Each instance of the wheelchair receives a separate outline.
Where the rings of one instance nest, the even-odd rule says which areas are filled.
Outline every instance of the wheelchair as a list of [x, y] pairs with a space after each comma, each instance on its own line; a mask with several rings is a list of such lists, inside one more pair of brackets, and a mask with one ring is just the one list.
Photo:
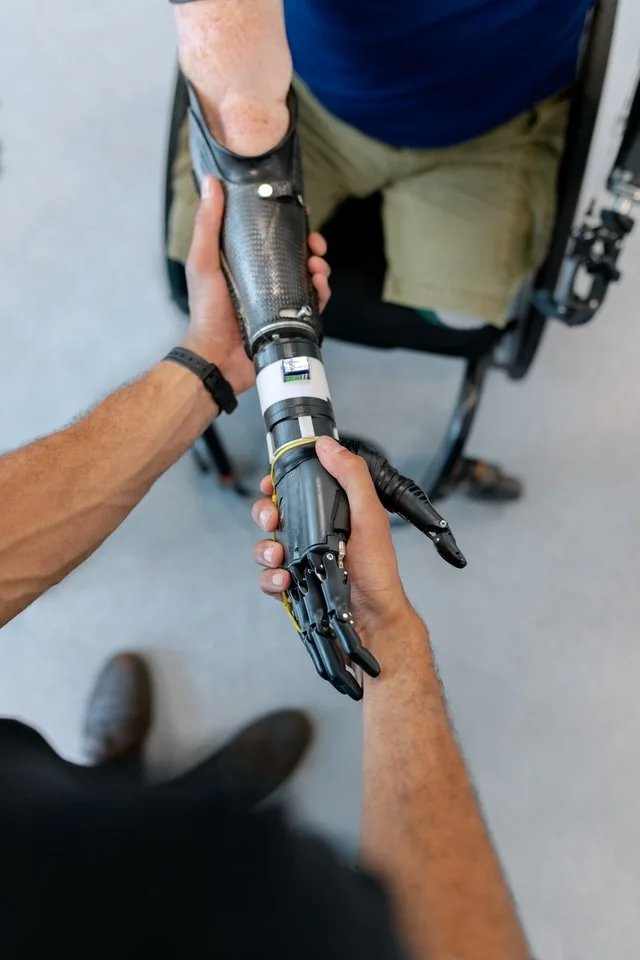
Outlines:
[[[632, 99], [616, 161], [606, 184], [614, 201], [595, 215], [593, 203], [582, 222], [577, 222], [581, 193], [604, 86], [618, 8], [617, 0], [598, 0], [588, 19], [578, 73], [572, 93], [565, 149], [558, 176], [556, 218], [546, 259], [521, 293], [513, 316], [504, 331], [488, 325], [468, 332], [428, 324], [412, 309], [382, 302], [381, 295], [386, 268], [379, 195], [345, 202], [323, 228], [330, 250], [332, 298], [323, 316], [326, 337], [379, 349], [405, 349], [455, 358], [463, 362], [463, 374], [455, 406], [441, 443], [419, 483], [432, 499], [441, 498], [459, 489], [478, 499], [498, 501], [513, 500], [521, 495], [523, 485], [497, 466], [466, 455], [466, 447], [490, 369], [501, 369], [511, 380], [523, 379], [532, 365], [550, 319], [577, 327], [591, 321], [601, 307], [610, 284], [621, 278], [617, 263], [634, 221], [631, 216], [635, 204], [640, 202], [640, 81]], [[197, 456], [202, 470], [215, 469], [222, 483], [246, 492], [214, 424], [203, 435]], [[172, 199], [172, 168], [188, 103], [186, 84], [179, 72], [171, 116], [165, 189], [165, 250]], [[170, 294], [182, 312], [189, 314], [184, 266], [165, 257]]]

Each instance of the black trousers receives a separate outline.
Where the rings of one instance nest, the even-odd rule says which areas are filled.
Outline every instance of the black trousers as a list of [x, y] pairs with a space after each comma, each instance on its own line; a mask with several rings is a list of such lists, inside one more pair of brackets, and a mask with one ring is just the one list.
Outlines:
[[136, 770], [128, 772], [115, 765], [88, 767], [75, 764], [60, 757], [42, 735], [22, 722], [9, 719], [0, 719], [0, 788], [5, 800], [23, 802], [48, 799], [53, 800], [75, 795], [83, 791], [130, 782], [140, 784], [140, 778]]
[[190, 957], [196, 960], [222, 955], [247, 960], [260, 954], [284, 958], [351, 958], [357, 956], [393, 960], [400, 958], [386, 900], [378, 884], [347, 869], [323, 843], [293, 833], [275, 810], [249, 812], [226, 773], [225, 749], [176, 780], [146, 789], [120, 789], [122, 771], [115, 766], [83, 767], [62, 759], [38, 732], [15, 720], [0, 720], [0, 828], [2, 856], [0, 875], [0, 957], [4, 960], [47, 960], [58, 954], [72, 960], [90, 955], [95, 960], [137, 960], [141, 957]]
[[[118, 763], [90, 766], [79, 765], [61, 758], [42, 735], [24, 723], [10, 719], [0, 719], [0, 807], [33, 803], [39, 804], [79, 796], [88, 791], [112, 792], [145, 786], [143, 769]], [[251, 807], [256, 799], [245, 784], [239, 784], [229, 769], [224, 749], [176, 778], [149, 786], [154, 793], [178, 792], [208, 797], [221, 795], [234, 802], [234, 806]]]

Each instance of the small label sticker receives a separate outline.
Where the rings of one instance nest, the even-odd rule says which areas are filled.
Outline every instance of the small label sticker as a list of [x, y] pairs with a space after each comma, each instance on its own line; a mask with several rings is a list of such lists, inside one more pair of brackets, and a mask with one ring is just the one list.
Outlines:
[[283, 381], [286, 383], [303, 380], [307, 381], [311, 379], [309, 358], [303, 357], [287, 358], [282, 361], [282, 371]]

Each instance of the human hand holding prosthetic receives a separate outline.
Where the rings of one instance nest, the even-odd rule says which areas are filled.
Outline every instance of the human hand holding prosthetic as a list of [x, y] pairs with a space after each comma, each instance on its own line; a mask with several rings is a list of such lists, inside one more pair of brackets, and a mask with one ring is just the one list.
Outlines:
[[[316, 449], [320, 463], [344, 490], [349, 504], [351, 532], [348, 547], [352, 610], [362, 642], [371, 647], [377, 634], [389, 629], [398, 630], [407, 618], [413, 618], [415, 614], [406, 596], [400, 577], [388, 516], [378, 497], [365, 461], [331, 438], [322, 436], [317, 442]], [[282, 543], [272, 538], [258, 541], [254, 549], [254, 560], [264, 568], [259, 577], [259, 584], [264, 594], [278, 598], [292, 586], [291, 574], [285, 567], [285, 550]], [[272, 500], [273, 486], [270, 475], [261, 482], [261, 490], [267, 496], [253, 505], [252, 516], [262, 530], [271, 534], [277, 531], [279, 523], [278, 509]]]
[[[353, 669], [358, 667], [373, 678], [379, 674], [377, 659], [380, 644], [392, 637], [406, 634], [418, 618], [406, 597], [400, 577], [388, 519], [383, 503], [391, 508], [402, 506], [402, 490], [408, 495], [407, 510], [415, 526], [430, 538], [443, 558], [456, 567], [463, 567], [466, 563], [446, 523], [434, 509], [426, 497], [378, 456], [363, 448], [366, 459], [351, 452], [330, 437], [321, 437], [316, 444], [317, 458], [323, 469], [338, 483], [348, 502], [350, 534], [344, 545], [344, 556], [348, 558], [348, 573], [344, 565], [340, 568], [342, 596], [349, 609], [348, 632], [344, 637], [330, 614], [332, 598], [326, 590], [316, 586], [316, 606], [322, 608], [314, 625], [304, 616], [308, 606], [304, 591], [305, 585], [313, 593], [314, 572], [321, 583], [326, 576], [327, 557], [319, 567], [312, 564], [311, 575], [291, 555], [291, 539], [259, 541], [254, 550], [255, 561], [266, 568], [260, 576], [260, 588], [268, 595], [281, 597], [285, 591], [293, 600], [293, 608], [300, 626], [302, 639], [320, 674], [342, 692], [358, 700], [363, 692]], [[254, 519], [265, 532], [276, 534], [282, 523], [273, 496], [273, 483], [270, 475], [262, 481], [261, 490], [270, 498], [257, 501], [252, 511]]]
[[[220, 236], [224, 212], [224, 193], [221, 183], [212, 176], [205, 176], [201, 185], [201, 201], [196, 220], [190, 253], [186, 267], [189, 296], [190, 320], [187, 334], [182, 345], [217, 365], [231, 384], [236, 394], [242, 393], [255, 384], [255, 369], [244, 348], [238, 320], [221, 265], [220, 252]], [[311, 233], [308, 238], [309, 256], [307, 264], [311, 283], [317, 294], [321, 311], [330, 298], [329, 281], [330, 269], [324, 257], [327, 249], [325, 239], [318, 233]]]

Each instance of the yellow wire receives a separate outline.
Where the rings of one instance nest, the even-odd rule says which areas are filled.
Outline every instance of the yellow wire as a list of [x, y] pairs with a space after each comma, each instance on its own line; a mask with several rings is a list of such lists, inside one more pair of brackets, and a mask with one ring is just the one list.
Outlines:
[[303, 445], [315, 444], [319, 438], [315, 436], [311, 438], [302, 438], [292, 441], [280, 448], [279, 448], [274, 457], [271, 466], [271, 476], [273, 481], [275, 471], [275, 466], [277, 462], [282, 455], [290, 450]]
[[[285, 452], [300, 446], [311, 444], [315, 444], [317, 437], [294, 440], [282, 447], [276, 452], [271, 465], [272, 499], [273, 503], [278, 507], [278, 501], [275, 486], [275, 467], [278, 460]], [[291, 602], [287, 593], [283, 592], [281, 596], [283, 606], [298, 633], [303, 632], [295, 616]], [[277, 540], [277, 531], [274, 530], [273, 539]]]

